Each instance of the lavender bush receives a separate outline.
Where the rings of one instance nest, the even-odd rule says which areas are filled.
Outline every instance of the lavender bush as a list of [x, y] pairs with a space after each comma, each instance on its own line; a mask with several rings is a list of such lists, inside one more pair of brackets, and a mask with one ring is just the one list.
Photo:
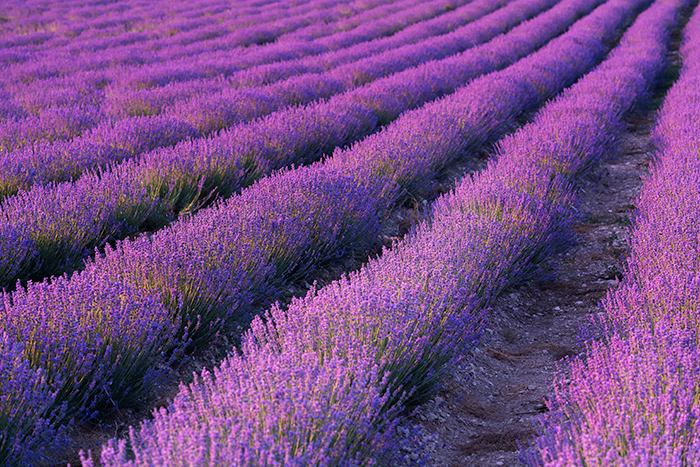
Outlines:
[[[572, 362], [566, 374], [557, 375], [553, 400], [549, 405], [552, 412], [543, 423], [543, 433], [537, 441], [538, 458], [531, 454], [530, 462], [550, 466], [609, 466], [618, 465], [681, 466], [697, 464], [700, 440], [697, 434], [700, 427], [700, 405], [697, 401], [700, 390], [697, 377], [699, 370], [697, 334], [677, 329], [664, 329], [662, 333], [650, 333], [646, 330], [632, 329], [625, 338], [615, 335], [605, 344], [595, 343], [586, 351], [586, 360], [578, 359]], [[571, 379], [571, 384], [564, 384], [564, 379]]]
[[65, 407], [56, 404], [54, 389], [47, 379], [46, 372], [39, 368], [32, 366], [26, 358], [24, 346], [16, 341], [6, 333], [1, 332], [0, 340], [0, 465], [29, 465], [44, 460], [52, 453], [52, 449], [60, 447], [65, 441], [65, 426], [60, 423], [65, 414]]
[[[173, 341], [174, 322], [165, 312], [158, 295], [133, 289], [128, 293], [128, 286], [104, 275], [100, 276], [88, 272], [71, 278], [64, 277], [40, 284], [29, 284], [27, 288], [5, 295], [0, 310], [3, 332], [24, 344], [24, 355], [30, 365], [44, 370], [43, 377], [53, 389], [53, 403], [58, 406], [65, 405], [64, 415], [67, 420], [77, 417], [90, 418], [106, 413], [118, 406], [136, 405], [146, 389], [149, 374], [155, 374], [156, 364], [162, 360], [164, 353], [177, 346]], [[79, 308], [74, 305], [81, 301]]]

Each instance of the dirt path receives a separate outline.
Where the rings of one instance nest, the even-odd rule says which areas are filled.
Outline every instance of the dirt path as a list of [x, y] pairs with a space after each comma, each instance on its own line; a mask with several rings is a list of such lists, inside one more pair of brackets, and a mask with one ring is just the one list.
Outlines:
[[[483, 344], [469, 355], [461, 365], [450, 370], [434, 400], [418, 409], [402, 429], [414, 424], [423, 448], [406, 447], [406, 455], [415, 459], [426, 457], [428, 467], [488, 466], [520, 466], [518, 441], [526, 446], [536, 432], [533, 418], [547, 410], [544, 401], [548, 397], [554, 372], [562, 358], [580, 353], [579, 328], [589, 315], [599, 312], [599, 303], [609, 290], [614, 290], [622, 277], [621, 267], [627, 252], [626, 234], [634, 199], [638, 193], [650, 161], [649, 136], [656, 111], [650, 108], [628, 119], [629, 131], [621, 140], [621, 154], [597, 168], [582, 181], [580, 195], [584, 221], [574, 227], [580, 238], [578, 244], [559, 259], [555, 281], [531, 282], [510, 290], [495, 303]], [[653, 100], [656, 108], [665, 90], [660, 90]]]

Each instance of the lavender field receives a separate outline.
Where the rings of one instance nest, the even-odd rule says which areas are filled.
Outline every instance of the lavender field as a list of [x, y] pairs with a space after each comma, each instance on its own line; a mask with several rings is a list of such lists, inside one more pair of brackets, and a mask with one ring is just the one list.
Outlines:
[[651, 162], [638, 196], [629, 200], [633, 213], [621, 281], [579, 327], [580, 352], [559, 362], [532, 435], [518, 440], [519, 466], [700, 466], [700, 143], [700, 16], [694, 0], [155, 0], [1, 0], [0, 5], [0, 435], [0, 466], [347, 466], [439, 466], [415, 449], [407, 426], [418, 409], [437, 396], [445, 376], [488, 342], [496, 301], [522, 284], [556, 278], [558, 259], [581, 243], [583, 178], [618, 154], [632, 114], [651, 108]]

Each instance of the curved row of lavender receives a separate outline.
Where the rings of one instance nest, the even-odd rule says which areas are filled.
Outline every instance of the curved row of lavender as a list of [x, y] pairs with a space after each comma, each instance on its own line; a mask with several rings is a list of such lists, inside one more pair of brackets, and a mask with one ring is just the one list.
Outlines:
[[[445, 365], [477, 341], [484, 324], [484, 307], [510, 284], [536, 273], [541, 263], [569, 241], [570, 226], [575, 216], [572, 180], [611, 151], [622, 126], [619, 118], [644, 95], [648, 84], [644, 76], [654, 77], [663, 67], [664, 53], [618, 75], [619, 66], [637, 58], [639, 38], [651, 33], [657, 42], [644, 40], [645, 45], [664, 47], [684, 2], [661, 1], [644, 12], [606, 62], [540, 112], [534, 122], [500, 143], [499, 156], [485, 171], [460, 183], [455, 191], [435, 202], [429, 221], [422, 223], [403, 241], [355, 273], [293, 302], [286, 311], [274, 306], [265, 319], [256, 318], [245, 338], [241, 353], [234, 353], [213, 371], [204, 371], [192, 384], [184, 385], [168, 408], [154, 411], [154, 420], [143, 423], [138, 430], [131, 429], [129, 441], [110, 442], [102, 449], [101, 466], [304, 465], [397, 465], [402, 453], [390, 437], [402, 410], [429, 397]], [[597, 90], [613, 81], [615, 91], [601, 95]], [[92, 459], [83, 459], [83, 466], [93, 466]]]
[[[62, 409], [64, 420], [74, 417], [89, 417], [109, 411], [115, 404], [128, 405], [140, 397], [170, 358], [176, 358], [183, 345], [201, 344], [226, 325], [246, 322], [246, 315], [259, 303], [269, 303], [278, 291], [274, 288], [343, 253], [366, 252], [378, 235], [381, 219], [388, 215], [395, 201], [408, 190], [420, 190], [446, 163], [515, 126], [518, 116], [558, 93], [602, 59], [621, 27], [649, 2], [617, 0], [599, 8], [535, 54], [498, 73], [481, 78], [454, 95], [407, 114], [385, 130], [324, 162], [267, 178], [226, 203], [179, 222], [147, 239], [124, 243], [71, 278], [63, 277], [5, 294], [0, 309], [4, 331], [25, 345], [24, 353], [33, 367], [43, 368], [46, 384], [53, 390], [53, 408]], [[32, 430], [14, 435], [25, 440]]]
[[[474, 77], [508, 65], [514, 60], [527, 54], [564, 30], [579, 17], [592, 9], [601, 0], [578, 0], [545, 13], [491, 42], [446, 59], [411, 68], [334, 98], [304, 107], [282, 111], [248, 125], [236, 127], [213, 138], [186, 142], [175, 147], [146, 154], [137, 161], [128, 162], [103, 173], [86, 175], [76, 182], [45, 187], [38, 186], [7, 199], [1, 204], [0, 238], [5, 239], [0, 245], [0, 285], [11, 286], [19, 279], [40, 279], [72, 269], [97, 246], [109, 239], [121, 238], [145, 228], [154, 231], [182, 210], [192, 210], [213, 194], [225, 198], [261, 176], [294, 163], [308, 163], [339, 146], [349, 144], [399, 116], [403, 112], [450, 92]], [[549, 6], [553, 0], [520, 0], [464, 28], [460, 34], [465, 44], [487, 40], [493, 34]]]
[[[630, 238], [630, 255], [623, 284], [603, 301], [608, 333], [598, 342], [590, 344], [585, 358], [571, 362], [568, 374], [555, 379], [555, 395], [551, 404], [552, 413], [543, 422], [543, 433], [537, 443], [537, 464], [551, 466], [687, 466], [700, 464], [700, 351], [699, 345], [700, 279], [700, 130], [697, 123], [700, 119], [700, 11], [696, 11], [686, 26], [681, 53], [683, 64], [680, 77], [668, 93], [658, 116], [653, 135], [658, 151], [649, 175], [636, 202], [637, 210]], [[663, 54], [662, 50], [654, 50], [646, 37], [640, 37], [640, 56]]]
[[[426, 38], [418, 43], [389, 50], [379, 54], [320, 73], [307, 73], [271, 85], [253, 89], [231, 88], [220, 93], [206, 93], [170, 107], [160, 115], [129, 117], [114, 121], [107, 121], [79, 137], [69, 141], [40, 141], [31, 146], [0, 156], [0, 161], [5, 169], [0, 174], [0, 196], [6, 196], [33, 185], [76, 178], [84, 171], [133, 157], [157, 147], [168, 146], [191, 137], [201, 137], [214, 131], [263, 116], [292, 105], [305, 104], [348, 91], [360, 85], [428, 61], [448, 57], [492, 38], [539, 11], [530, 12], [526, 7], [524, 12], [498, 14], [490, 21], [461, 27], [451, 34]], [[492, 10], [482, 1], [471, 19], [476, 19]], [[549, 0], [542, 3], [551, 5], [555, 1]]]

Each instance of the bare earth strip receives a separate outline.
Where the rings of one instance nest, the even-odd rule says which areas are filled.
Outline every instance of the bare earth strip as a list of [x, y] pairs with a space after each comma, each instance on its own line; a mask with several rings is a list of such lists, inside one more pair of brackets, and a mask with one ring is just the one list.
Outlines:
[[[437, 396], [430, 402], [420, 407], [404, 424], [406, 461], [426, 461], [427, 467], [520, 466], [518, 442], [527, 447], [536, 432], [536, 417], [547, 410], [545, 402], [550, 393], [554, 371], [559, 367], [565, 368], [565, 359], [582, 351], [579, 328], [587, 322], [587, 315], [599, 313], [599, 303], [609, 290], [615, 290], [622, 278], [621, 269], [627, 255], [627, 231], [634, 208], [633, 202], [639, 191], [651, 159], [650, 135], [657, 109], [672, 79], [655, 94], [649, 109], [639, 111], [627, 120], [629, 130], [620, 141], [620, 154], [591, 171], [580, 183], [580, 209], [584, 220], [575, 226], [579, 243], [557, 260], [555, 279], [533, 281], [510, 290], [495, 302], [487, 331], [481, 346], [465, 357], [463, 363], [448, 373]], [[679, 66], [677, 52], [680, 37], [677, 31], [670, 55], [674, 78]]]

